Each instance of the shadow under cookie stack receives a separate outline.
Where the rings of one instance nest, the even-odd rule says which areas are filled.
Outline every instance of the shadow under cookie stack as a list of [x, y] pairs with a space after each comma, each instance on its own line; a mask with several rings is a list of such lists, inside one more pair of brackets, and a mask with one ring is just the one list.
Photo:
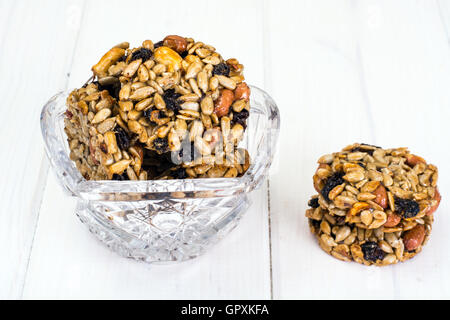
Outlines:
[[248, 151], [237, 146], [244, 136], [250, 109], [250, 89], [244, 81], [243, 66], [236, 58], [224, 60], [214, 47], [192, 39], [171, 35], [156, 43], [146, 39], [139, 48], [130, 49], [127, 41], [112, 48], [92, 67], [93, 77], [82, 87], [73, 91], [67, 99], [65, 130], [68, 137], [71, 158], [84, 178], [88, 180], [137, 180], [236, 177], [243, 175], [251, 164]]
[[388, 265], [409, 259], [419, 253], [429, 238], [432, 230], [433, 216], [439, 205], [441, 198], [437, 187], [438, 169], [433, 165], [428, 163], [422, 158], [409, 152], [407, 148], [385, 149], [370, 145], [356, 143], [345, 148], [340, 152], [322, 156], [318, 161], [319, 165], [313, 178], [314, 188], [319, 193], [308, 202], [310, 207], [306, 212], [311, 231], [316, 237], [321, 248], [329, 254], [341, 260], [357, 262], [366, 265]]

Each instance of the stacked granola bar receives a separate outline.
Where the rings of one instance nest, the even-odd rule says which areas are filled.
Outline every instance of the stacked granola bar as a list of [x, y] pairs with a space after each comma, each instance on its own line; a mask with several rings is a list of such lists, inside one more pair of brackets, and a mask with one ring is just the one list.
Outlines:
[[214, 47], [188, 38], [171, 35], [156, 43], [146, 39], [139, 48], [130, 49], [128, 43], [121, 43], [112, 48], [92, 67], [93, 77], [82, 87], [72, 91], [67, 100], [65, 128], [71, 152], [70, 156], [83, 176], [89, 180], [135, 180], [219, 177], [237, 177], [243, 175], [250, 165], [248, 150], [238, 147], [246, 129], [250, 106], [250, 87], [244, 82], [243, 67], [236, 58], [224, 60]]
[[439, 205], [441, 197], [437, 187], [438, 169], [433, 165], [428, 163], [422, 158], [409, 152], [407, 148], [385, 149], [370, 145], [358, 143], [345, 147], [342, 151], [322, 156], [318, 161], [319, 165], [313, 178], [314, 187], [318, 194], [312, 197], [308, 203], [310, 207], [306, 212], [306, 216], [309, 220], [310, 229], [317, 238], [321, 248], [336, 258], [346, 261], [354, 261], [367, 265], [388, 265], [409, 259], [421, 251], [430, 236], [433, 220], [433, 215]]

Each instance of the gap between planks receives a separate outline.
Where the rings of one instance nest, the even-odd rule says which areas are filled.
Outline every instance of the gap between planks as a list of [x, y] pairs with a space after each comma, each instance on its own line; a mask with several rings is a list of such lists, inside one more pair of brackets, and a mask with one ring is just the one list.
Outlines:
[[[269, 25], [268, 21], [269, 19], [268, 0], [263, 0], [262, 25], [262, 37], [263, 51], [264, 85], [264, 90], [270, 90], [272, 85], [271, 81], [270, 72], [271, 68], [270, 45], [270, 34], [268, 29]], [[268, 221], [268, 225], [269, 263], [269, 267], [270, 295], [270, 299], [274, 300], [273, 268], [272, 240], [272, 222], [271, 218], [270, 185], [270, 170], [266, 181], [267, 193], [267, 203]]]

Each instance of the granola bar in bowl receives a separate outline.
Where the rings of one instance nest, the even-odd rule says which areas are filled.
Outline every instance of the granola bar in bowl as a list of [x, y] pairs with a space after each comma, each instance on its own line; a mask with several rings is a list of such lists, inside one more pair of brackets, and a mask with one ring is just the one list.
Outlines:
[[236, 59], [225, 60], [213, 47], [189, 38], [168, 35], [164, 40], [156, 43], [146, 39], [139, 47], [130, 49], [128, 43], [122, 43], [112, 48], [92, 67], [93, 75], [89, 81], [79, 88], [57, 94], [44, 106], [41, 116], [41, 127], [48, 157], [60, 183], [69, 194], [77, 198], [76, 214], [102, 242], [123, 256], [150, 262], [180, 261], [196, 257], [231, 231], [250, 204], [249, 193], [261, 185], [268, 173], [279, 131], [279, 115], [277, 106], [267, 93], [244, 82], [243, 67]]
[[428, 163], [421, 157], [410, 153], [407, 148], [384, 149], [376, 146], [357, 143], [346, 147], [342, 151], [320, 157], [318, 161], [319, 165], [313, 178], [314, 186], [318, 194], [309, 201], [310, 208], [306, 212], [311, 230], [316, 236], [322, 249], [335, 257], [345, 261], [354, 261], [367, 265], [387, 265], [407, 260], [420, 252], [430, 236], [434, 213], [438, 208], [441, 198], [437, 185], [438, 173], [436, 166]]

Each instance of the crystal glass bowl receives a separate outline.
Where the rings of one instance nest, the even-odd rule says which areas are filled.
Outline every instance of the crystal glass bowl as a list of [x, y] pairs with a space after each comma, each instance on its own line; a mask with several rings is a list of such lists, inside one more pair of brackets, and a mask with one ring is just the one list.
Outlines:
[[69, 148], [64, 128], [65, 101], [70, 92], [61, 92], [51, 98], [43, 108], [41, 115], [41, 128], [47, 155], [58, 181], [69, 195], [77, 198], [76, 214], [95, 236], [114, 251], [123, 256], [150, 262], [182, 261], [196, 257], [225, 236], [235, 227], [250, 204], [248, 193], [260, 187], [267, 175], [271, 164], [278, 136], [280, 121], [278, 108], [269, 95], [260, 89], [251, 86], [251, 110], [244, 139], [239, 146], [248, 149], [251, 159], [251, 165], [248, 170], [241, 178], [217, 178], [134, 181], [88, 181], [83, 178], [69, 158]]

